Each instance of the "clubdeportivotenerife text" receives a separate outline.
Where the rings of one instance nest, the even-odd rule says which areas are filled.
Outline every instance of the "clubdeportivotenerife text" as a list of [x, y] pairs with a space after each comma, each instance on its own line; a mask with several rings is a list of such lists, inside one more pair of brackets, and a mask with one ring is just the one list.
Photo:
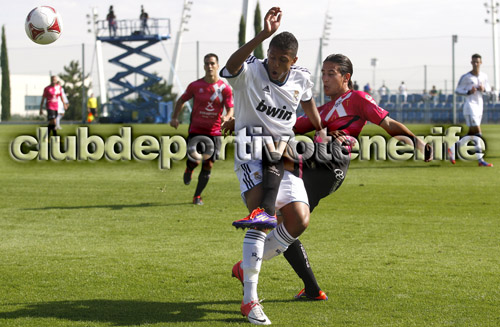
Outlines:
[[[104, 158], [110, 161], [127, 161], [131, 160], [144, 161], [158, 160], [160, 169], [170, 169], [173, 161], [180, 161], [188, 156], [197, 160], [201, 159], [203, 155], [211, 156], [215, 150], [215, 145], [209, 137], [199, 136], [192, 138], [189, 145], [183, 135], [167, 135], [158, 137], [150, 135], [141, 135], [132, 139], [132, 127], [120, 127], [117, 134], [104, 138], [98, 135], [89, 135], [88, 127], [78, 127], [75, 135], [65, 136], [62, 144], [60, 136], [48, 137], [48, 129], [44, 127], [38, 127], [36, 136], [28, 135], [22, 135], [18, 136], [10, 142], [9, 151], [12, 158], [17, 161], [97, 161]], [[380, 135], [362, 136], [352, 145], [351, 160], [384, 160], [403, 161], [412, 159], [417, 160], [424, 160], [424, 155], [413, 146], [413, 140], [403, 136], [392, 137], [388, 139]], [[226, 146], [233, 143], [235, 147], [235, 154], [240, 160], [262, 159], [262, 145], [272, 143], [270, 136], [259, 135], [259, 128], [254, 127], [249, 135], [245, 129], [236, 132], [235, 136], [220, 136], [221, 144], [218, 160], [226, 160]], [[307, 159], [316, 156], [315, 160], [331, 160], [331, 155], [326, 151], [318, 151], [321, 145], [313, 143], [310, 137], [302, 135], [298, 135], [294, 137], [285, 136], [280, 139], [288, 143], [287, 153], [292, 160]], [[453, 145], [461, 138], [457, 135], [462, 131], [462, 126], [452, 126], [445, 129], [441, 127], [432, 127], [430, 136], [416, 136], [427, 144], [432, 144], [434, 151], [434, 160], [446, 160], [446, 148]], [[476, 142], [483, 156], [487, 146], [483, 139], [476, 136], [466, 145], [458, 149], [457, 154], [463, 160], [477, 160], [476, 152]], [[188, 148], [198, 149], [198, 151], [188, 152]]]

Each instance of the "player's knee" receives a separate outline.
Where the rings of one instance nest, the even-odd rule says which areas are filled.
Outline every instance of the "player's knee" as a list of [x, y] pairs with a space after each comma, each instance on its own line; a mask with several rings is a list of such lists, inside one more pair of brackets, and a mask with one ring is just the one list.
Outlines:
[[211, 170], [213, 166], [213, 162], [210, 160], [204, 160], [202, 166], [203, 170], [207, 170], [209, 171]]
[[299, 235], [305, 231], [309, 225], [309, 214], [304, 214], [299, 216], [296, 222], [296, 234], [300, 234]]

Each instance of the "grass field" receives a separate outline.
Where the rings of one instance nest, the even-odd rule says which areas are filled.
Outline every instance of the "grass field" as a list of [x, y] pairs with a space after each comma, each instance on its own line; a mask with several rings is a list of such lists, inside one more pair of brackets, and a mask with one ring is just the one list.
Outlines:
[[[158, 170], [158, 161], [94, 162], [13, 161], [8, 152], [9, 142], [19, 135], [35, 135], [36, 125], [0, 125], [0, 326], [204, 326], [250, 326], [239, 313], [241, 286], [230, 274], [232, 265], [240, 259], [243, 232], [230, 227], [232, 221], [246, 215], [231, 160], [217, 162], [204, 195], [205, 206], [191, 205], [198, 169], [190, 186], [182, 184], [184, 161], [175, 163], [171, 170]], [[479, 168], [476, 162], [459, 162], [454, 166], [444, 160], [428, 164], [414, 161], [353, 162], [344, 185], [333, 195], [323, 200], [312, 216], [310, 226], [301, 238], [308, 251], [320, 285], [330, 298], [325, 302], [296, 302], [293, 297], [303, 285], [282, 256], [263, 263], [259, 288], [266, 314], [276, 326], [500, 326], [500, 173], [500, 126], [486, 125], [483, 130], [488, 146], [487, 160], [495, 164], [495, 168]], [[165, 125], [133, 125], [133, 135], [164, 135], [180, 133]], [[117, 134], [119, 125], [95, 125], [90, 128], [91, 133], [103, 136]], [[429, 134], [429, 125], [409, 125], [418, 134]], [[64, 125], [62, 135], [74, 135], [76, 126]], [[380, 131], [377, 127], [369, 126], [365, 133]]]

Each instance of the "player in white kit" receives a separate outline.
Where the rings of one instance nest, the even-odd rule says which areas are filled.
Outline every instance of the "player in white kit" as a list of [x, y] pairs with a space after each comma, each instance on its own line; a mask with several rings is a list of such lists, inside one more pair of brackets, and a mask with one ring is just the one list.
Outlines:
[[494, 165], [483, 160], [484, 153], [482, 153], [478, 142], [482, 135], [480, 126], [483, 113], [483, 93], [491, 91], [487, 75], [479, 70], [482, 63], [482, 57], [478, 54], [473, 54], [471, 63], [472, 65], [472, 70], [461, 77], [456, 88], [456, 94], [465, 96], [465, 100], [463, 108], [463, 112], [466, 123], [468, 127], [468, 134], [462, 138], [456, 143], [452, 145], [448, 148], [448, 155], [451, 162], [455, 165], [455, 154], [456, 148], [465, 145], [470, 141], [474, 141], [476, 145], [476, 154], [478, 161], [478, 165], [482, 167], [492, 167]]
[[[266, 39], [276, 32], [280, 25], [282, 11], [277, 7], [273, 7], [267, 13], [264, 19], [264, 28], [258, 35], [235, 52], [229, 59], [221, 74], [233, 88], [235, 104], [235, 129], [236, 135], [235, 168], [240, 184], [240, 190], [248, 208], [251, 213], [261, 204], [263, 191], [262, 182], [264, 174], [261, 160], [253, 158], [251, 153], [247, 153], [245, 145], [250, 137], [268, 137], [266, 144], [282, 141], [287, 142], [287, 138], [295, 136], [292, 129], [296, 120], [296, 111], [299, 103], [312, 121], [317, 131], [321, 129], [320, 118], [312, 97], [312, 83], [310, 74], [307, 70], [294, 65], [297, 59], [298, 42], [291, 33], [285, 32], [276, 35], [270, 42], [267, 59], [261, 60], [250, 55], [254, 49]], [[258, 225], [247, 231], [243, 243], [243, 259], [241, 266], [244, 272], [244, 295], [240, 310], [252, 324], [267, 325], [272, 324], [262, 310], [257, 294], [258, 277], [262, 261], [284, 251], [305, 229], [287, 229], [286, 216], [303, 220], [306, 227], [309, 217], [309, 208], [303, 181], [287, 171], [274, 177], [279, 190], [276, 200], [276, 207], [282, 211], [285, 222], [267, 235], [261, 229], [266, 228], [266, 222], [274, 220], [263, 213]], [[267, 228], [276, 226], [276, 218]]]

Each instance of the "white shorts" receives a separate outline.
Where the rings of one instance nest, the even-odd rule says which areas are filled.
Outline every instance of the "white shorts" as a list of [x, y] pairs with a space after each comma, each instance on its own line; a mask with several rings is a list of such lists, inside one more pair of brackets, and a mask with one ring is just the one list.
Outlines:
[[475, 126], [480, 126], [482, 118], [482, 115], [464, 115], [464, 117], [466, 124], [468, 127]]
[[[276, 208], [279, 209], [292, 202], [302, 202], [309, 205], [306, 191], [302, 179], [285, 170], [285, 172], [282, 180], [280, 186], [276, 201]], [[240, 184], [241, 197], [245, 203], [244, 193], [262, 182], [262, 162], [258, 160], [251, 160], [236, 166], [235, 170]]]

